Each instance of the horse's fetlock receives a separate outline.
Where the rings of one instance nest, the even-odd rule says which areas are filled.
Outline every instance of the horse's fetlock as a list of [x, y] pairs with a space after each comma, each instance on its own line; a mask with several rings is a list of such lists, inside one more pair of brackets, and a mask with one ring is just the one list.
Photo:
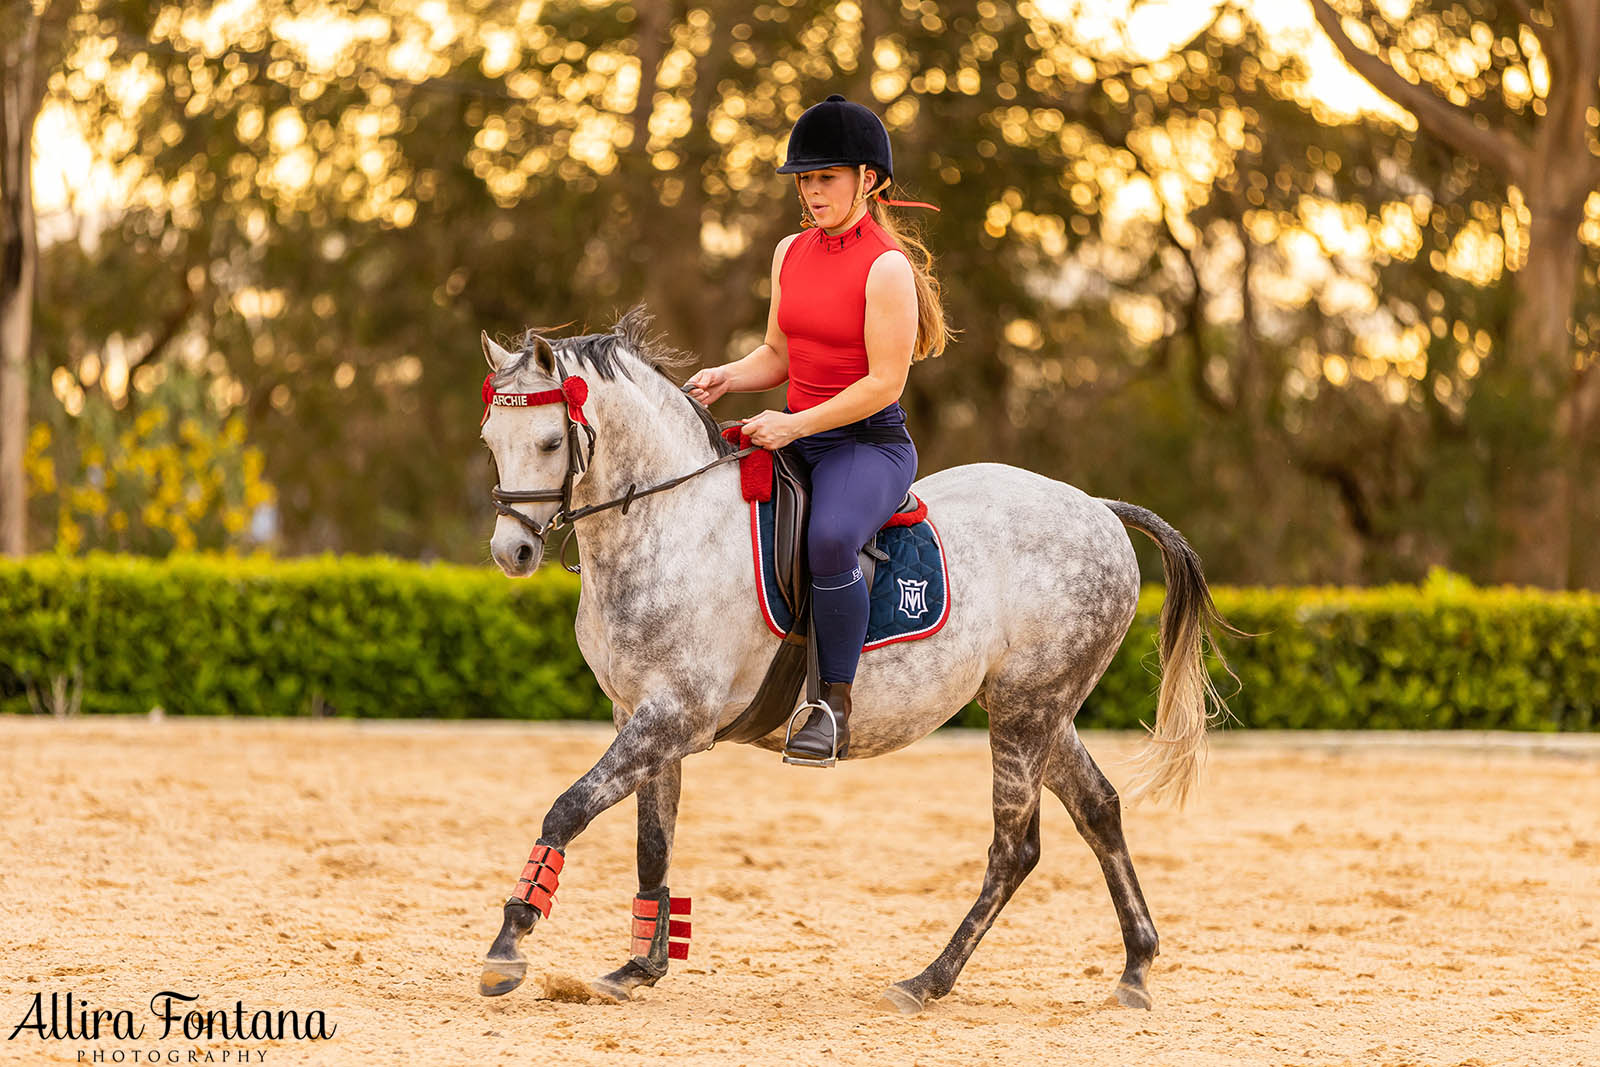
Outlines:
[[1154, 959], [1159, 953], [1159, 939], [1155, 929], [1146, 925], [1139, 925], [1130, 931], [1126, 939], [1126, 946], [1130, 961], [1142, 961], [1147, 962]]
[[529, 933], [540, 918], [539, 910], [519, 899], [513, 898], [506, 902], [504, 909], [504, 923], [507, 930], [518, 939]]

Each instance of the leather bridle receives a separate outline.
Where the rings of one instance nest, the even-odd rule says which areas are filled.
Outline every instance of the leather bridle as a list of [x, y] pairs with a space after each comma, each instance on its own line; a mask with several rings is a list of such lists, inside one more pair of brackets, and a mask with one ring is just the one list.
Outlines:
[[[567, 468], [560, 489], [505, 490], [498, 483], [489, 491], [496, 513], [516, 520], [543, 545], [547, 534], [564, 524], [570, 527], [561, 549], [561, 566], [573, 573], [582, 573], [579, 565], [566, 562], [566, 551], [578, 519], [616, 507], [625, 515], [634, 499], [670, 489], [702, 473], [755, 452], [759, 446], [749, 446], [721, 456], [691, 472], [641, 489], [632, 483], [621, 497], [573, 510], [571, 494], [574, 481], [590, 467], [597, 436], [581, 409], [588, 396], [588, 385], [581, 377], [562, 375], [559, 363], [555, 364], [561, 387], [533, 393], [506, 393], [495, 391], [492, 372], [485, 378], [482, 390], [485, 422], [493, 407], [531, 407], [562, 402], [568, 455]], [[542, 525], [509, 505], [559, 501], [559, 509]], [[705, 423], [714, 439], [719, 426], [691, 396], [697, 416]], [[687, 395], [690, 387], [682, 386], [679, 390]]]

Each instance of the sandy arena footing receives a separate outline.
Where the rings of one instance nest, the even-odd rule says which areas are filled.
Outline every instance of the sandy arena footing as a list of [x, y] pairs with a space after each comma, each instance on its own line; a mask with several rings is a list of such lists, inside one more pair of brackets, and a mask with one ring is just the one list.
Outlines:
[[[0, 1039], [68, 991], [91, 1009], [127, 1010], [144, 1032], [130, 1039], [44, 1039], [31, 1027], [0, 1043], [0, 1062], [355, 1064], [691, 1063], [960, 1065], [982, 1063], [1475, 1065], [1600, 1063], [1600, 739], [1515, 735], [1221, 734], [1189, 808], [1127, 812], [1126, 833], [1162, 942], [1151, 977], [1152, 1013], [1103, 1006], [1123, 961], [1118, 928], [1098, 866], [1054, 797], [1044, 797], [1043, 857], [946, 998], [911, 1019], [875, 1007], [885, 986], [919, 972], [941, 949], [978, 893], [990, 832], [988, 748], [983, 734], [946, 731], [900, 754], [825, 771], [783, 766], [772, 753], [726, 745], [687, 761], [671, 889], [694, 898], [692, 954], [656, 987], [619, 1006], [583, 1002], [583, 983], [624, 962], [634, 881], [634, 802], [605, 813], [570, 848], [554, 915], [529, 937], [530, 980], [502, 999], [477, 996], [478, 965], [549, 803], [605, 749], [609, 729], [555, 724], [81, 719], [0, 718]], [[337, 1030], [328, 1041], [164, 1038], [149, 1001], [165, 989], [195, 996], [197, 1009], [321, 1011]], [[1114, 784], [1124, 783], [1135, 737], [1086, 734], [1086, 744]]]

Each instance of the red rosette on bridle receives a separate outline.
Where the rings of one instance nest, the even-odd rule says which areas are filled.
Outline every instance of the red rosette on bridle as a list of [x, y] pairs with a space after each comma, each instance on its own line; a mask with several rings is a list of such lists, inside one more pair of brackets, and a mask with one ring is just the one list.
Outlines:
[[567, 403], [569, 417], [576, 423], [587, 425], [586, 420], [581, 409], [582, 404], [586, 401], [588, 393], [587, 383], [581, 378], [576, 376], [569, 376], [562, 381], [560, 391]]

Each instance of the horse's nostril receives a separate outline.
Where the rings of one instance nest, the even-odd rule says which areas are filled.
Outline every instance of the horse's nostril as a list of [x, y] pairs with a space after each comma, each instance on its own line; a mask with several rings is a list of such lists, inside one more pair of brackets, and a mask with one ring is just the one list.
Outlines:
[[518, 566], [526, 566], [532, 561], [533, 553], [531, 545], [525, 543], [517, 547], [515, 558]]

